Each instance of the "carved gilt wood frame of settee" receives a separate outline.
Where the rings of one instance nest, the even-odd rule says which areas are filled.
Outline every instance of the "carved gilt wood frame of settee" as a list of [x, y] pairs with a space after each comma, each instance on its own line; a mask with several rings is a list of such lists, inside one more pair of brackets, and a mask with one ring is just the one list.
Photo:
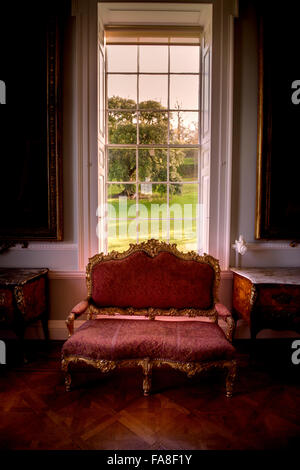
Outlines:
[[[86, 268], [87, 298], [74, 307], [66, 319], [66, 323], [70, 338], [74, 332], [74, 320], [85, 312], [88, 320], [96, 319], [102, 316], [114, 316], [118, 315], [143, 316], [148, 319], [154, 321], [157, 316], [184, 317], [208, 317], [213, 323], [218, 323], [218, 313], [215, 306], [218, 301], [218, 289], [220, 281], [220, 269], [218, 260], [208, 254], [200, 255], [193, 251], [185, 253], [178, 251], [176, 244], [170, 244], [153, 239], [144, 242], [130, 245], [129, 250], [122, 252], [112, 251], [106, 255], [102, 253], [92, 256]], [[103, 262], [114, 260], [122, 260], [141, 250], [153, 258], [161, 252], [167, 252], [180, 259], [199, 262], [210, 265], [214, 272], [214, 276], [211, 308], [205, 310], [193, 308], [175, 309], [177, 308], [162, 309], [149, 307], [145, 309], [110, 307], [100, 308], [94, 304], [92, 296], [92, 274], [94, 267]], [[237, 369], [237, 363], [235, 359], [228, 359], [204, 362], [184, 362], [172, 361], [168, 359], [132, 358], [124, 360], [90, 359], [78, 356], [66, 356], [62, 355], [62, 369], [65, 374], [65, 383], [67, 392], [71, 389], [71, 380], [70, 367], [81, 365], [95, 368], [106, 373], [122, 367], [141, 367], [144, 375], [143, 386], [144, 396], [150, 395], [152, 368], [166, 366], [185, 372], [189, 378], [201, 372], [205, 372], [212, 369], [226, 370], [226, 396], [231, 398]], [[226, 339], [231, 343], [234, 327], [234, 322], [230, 314], [222, 316], [227, 325]]]

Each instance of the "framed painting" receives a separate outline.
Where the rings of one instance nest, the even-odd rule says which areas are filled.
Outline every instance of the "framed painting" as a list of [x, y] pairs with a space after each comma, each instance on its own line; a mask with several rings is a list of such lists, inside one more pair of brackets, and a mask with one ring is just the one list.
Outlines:
[[32, 7], [26, 3], [26, 10], [16, 13], [8, 12], [0, 32], [1, 54], [0, 79], [5, 85], [5, 104], [0, 106], [0, 223], [0, 246], [11, 245], [21, 241], [26, 243], [32, 240], [63, 240], [62, 181], [61, 118], [60, 27], [59, 15], [52, 9], [45, 14], [38, 11], [36, 2]]
[[267, 8], [260, 14], [259, 41], [259, 66], [258, 131], [257, 174], [256, 221], [255, 233], [256, 239], [287, 240], [294, 242], [300, 241], [300, 143], [299, 137], [300, 123], [300, 81], [299, 61], [297, 59], [297, 43], [298, 27], [295, 22], [298, 17], [291, 12], [272, 9], [272, 15]]

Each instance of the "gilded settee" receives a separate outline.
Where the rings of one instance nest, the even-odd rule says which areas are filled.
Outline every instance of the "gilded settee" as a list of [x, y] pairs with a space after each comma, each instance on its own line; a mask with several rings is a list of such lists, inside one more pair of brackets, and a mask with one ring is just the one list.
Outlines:
[[[65, 374], [66, 388], [69, 392], [71, 385], [71, 371], [91, 366], [103, 372], [109, 372], [117, 368], [137, 366], [141, 367], [144, 375], [143, 386], [144, 395], [149, 395], [151, 388], [151, 368], [166, 365], [183, 371], [190, 377], [200, 372], [215, 368], [226, 370], [226, 396], [231, 398], [236, 371], [235, 349], [232, 345], [233, 320], [229, 311], [222, 305], [218, 303], [217, 296], [220, 277], [219, 263], [214, 257], [205, 254], [201, 256], [194, 252], [184, 253], [178, 251], [175, 244], [168, 244], [153, 239], [139, 244], [131, 244], [129, 249], [122, 253], [113, 251], [107, 255], [102, 253], [90, 258], [86, 271], [88, 297], [73, 308], [66, 321], [69, 336], [62, 348], [62, 368]], [[74, 320], [85, 312], [88, 319], [74, 332]], [[218, 323], [220, 316], [227, 325], [226, 334]]]

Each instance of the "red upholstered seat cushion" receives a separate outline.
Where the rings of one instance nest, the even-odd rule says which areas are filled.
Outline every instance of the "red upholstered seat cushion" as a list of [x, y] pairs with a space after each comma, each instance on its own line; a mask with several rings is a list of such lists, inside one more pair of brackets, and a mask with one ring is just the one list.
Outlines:
[[150, 307], [164, 309], [175, 308], [179, 309], [188, 308], [208, 309], [212, 307], [213, 299], [214, 270], [209, 264], [201, 263], [191, 260], [183, 260], [168, 252], [161, 252], [153, 258], [141, 250], [121, 260], [111, 260], [98, 263], [92, 270], [92, 298], [97, 307], [121, 307], [146, 308]]
[[234, 352], [234, 348], [227, 340], [222, 330], [217, 324], [205, 322], [161, 321], [141, 320], [107, 319], [87, 320], [63, 345], [63, 356], [78, 356], [90, 359], [120, 360], [137, 358], [166, 359], [182, 362], [205, 361], [225, 359], [231, 358]]

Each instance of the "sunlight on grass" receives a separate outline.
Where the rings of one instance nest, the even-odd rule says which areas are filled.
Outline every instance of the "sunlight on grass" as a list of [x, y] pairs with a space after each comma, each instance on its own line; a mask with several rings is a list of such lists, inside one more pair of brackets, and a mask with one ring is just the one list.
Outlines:
[[[125, 185], [112, 185], [108, 200], [109, 206], [108, 241], [108, 251], [114, 250], [123, 251], [128, 249], [130, 243], [137, 243], [137, 235], [140, 242], [152, 238], [167, 241], [177, 244], [178, 248], [183, 251], [197, 250], [197, 216], [198, 188], [197, 184], [186, 184], [180, 185], [180, 190], [177, 183], [177, 193], [175, 187], [170, 193], [170, 213], [168, 219], [167, 203], [166, 205], [167, 197], [158, 184], [152, 192], [151, 196], [144, 197], [139, 194], [139, 204], [138, 204], [140, 220], [135, 219], [136, 209], [136, 201], [131, 199], [127, 198], [127, 206], [125, 203], [125, 198], [123, 197], [119, 206], [118, 194], [122, 193]], [[127, 215], [128, 219], [123, 220], [119, 219]]]

